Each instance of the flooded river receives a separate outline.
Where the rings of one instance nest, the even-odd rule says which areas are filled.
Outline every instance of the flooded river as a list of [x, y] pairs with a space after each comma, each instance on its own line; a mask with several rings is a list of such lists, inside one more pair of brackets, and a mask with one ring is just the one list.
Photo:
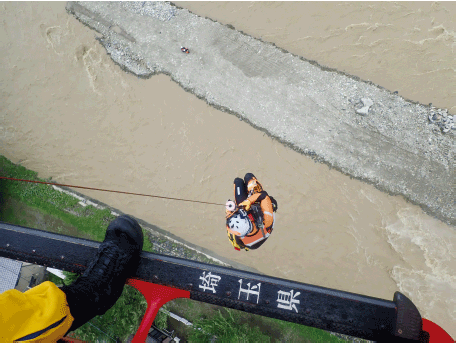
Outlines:
[[[97, 34], [66, 13], [64, 2], [42, 2], [26, 3], [4, 2], [2, 6], [0, 152], [8, 158], [38, 172], [40, 177], [52, 177], [56, 182], [221, 203], [233, 197], [232, 179], [252, 171], [279, 203], [276, 227], [270, 239], [258, 251], [236, 252], [228, 241], [224, 224], [224, 207], [89, 191], [83, 193], [153, 224], [185, 240], [270, 275], [391, 300], [395, 291], [399, 290], [411, 298], [423, 316], [439, 324], [452, 335], [456, 337], [456, 269], [454, 228], [425, 214], [419, 207], [406, 202], [402, 197], [388, 195], [367, 184], [350, 178], [288, 148], [233, 116], [215, 109], [181, 88], [166, 75], [158, 75], [146, 80], [124, 72], [114, 63], [95, 39]], [[454, 3], [276, 3], [185, 3], [178, 5], [270, 42], [293, 53], [381, 85], [412, 100], [448, 108], [455, 114], [455, 108], [454, 19], [456, 12]]]

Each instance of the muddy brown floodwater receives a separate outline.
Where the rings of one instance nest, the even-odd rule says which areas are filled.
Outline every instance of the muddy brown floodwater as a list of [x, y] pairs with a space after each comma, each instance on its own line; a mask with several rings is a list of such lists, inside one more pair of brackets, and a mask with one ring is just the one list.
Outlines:
[[179, 2], [175, 5], [188, 9], [199, 16], [210, 18], [224, 24], [229, 24], [251, 36], [270, 42], [294, 54], [316, 61], [321, 65], [336, 69], [372, 82], [392, 91], [397, 91], [403, 97], [425, 104], [432, 103], [436, 106], [449, 109], [450, 113], [456, 114], [456, 61], [455, 57], [456, 37], [456, 2], [449, 1], [443, 2], [304, 2]]
[[[10, 159], [38, 172], [40, 177], [52, 177], [56, 182], [221, 203], [232, 197], [232, 180], [252, 171], [279, 203], [276, 227], [270, 239], [258, 251], [236, 252], [228, 241], [224, 227], [224, 207], [90, 191], [84, 193], [105, 203], [160, 227], [185, 240], [270, 275], [391, 300], [395, 291], [399, 290], [411, 298], [424, 317], [436, 322], [456, 337], [456, 269], [454, 228], [426, 215], [419, 207], [409, 204], [401, 197], [388, 195], [362, 182], [354, 180], [287, 148], [233, 116], [219, 111], [182, 89], [165, 75], [158, 75], [146, 80], [127, 74], [114, 64], [95, 38], [95, 33], [66, 13], [64, 2], [42, 2], [26, 3], [4, 2], [2, 6], [1, 51], [1, 72], [0, 153]], [[343, 58], [348, 67], [323, 59], [320, 63], [352, 73], [388, 88], [402, 92], [413, 100], [454, 109], [454, 78], [447, 82], [441, 81], [447, 73], [454, 76], [454, 65], [447, 66], [445, 51], [431, 49], [424, 53], [435, 64], [435, 68], [421, 65], [421, 74], [438, 75], [429, 88], [415, 70], [402, 65], [392, 72], [390, 56], [400, 56], [403, 45], [395, 38], [373, 39], [377, 32], [396, 37], [384, 18], [403, 15], [401, 20], [413, 43], [421, 33], [435, 34], [437, 38], [410, 45], [410, 49], [435, 44], [443, 49], [450, 39], [454, 41], [454, 23], [438, 22], [455, 13], [453, 4], [420, 5], [364, 3], [357, 9], [338, 2], [340, 16], [327, 15], [329, 3], [313, 3], [304, 14], [303, 3], [239, 3], [256, 11], [245, 10], [239, 16], [234, 3], [207, 4], [209, 11], [204, 9], [205, 4], [181, 3], [195, 13], [228, 23], [254, 36], [262, 38], [299, 55], [316, 60], [325, 54], [336, 59], [337, 51], [346, 51], [349, 40], [375, 47], [380, 45], [387, 53], [381, 63], [383, 72], [368, 74], [375, 55], [368, 49], [362, 55], [367, 63], [360, 63], [360, 58]], [[314, 38], [306, 39], [305, 27], [297, 27], [304, 17], [286, 17], [295, 7], [310, 21], [308, 28]], [[266, 13], [264, 20], [269, 31], [251, 24], [259, 13]], [[313, 46], [306, 51], [300, 51], [298, 42], [311, 41]], [[414, 88], [401, 82], [409, 77], [422, 85]], [[429, 24], [426, 8], [435, 16], [433, 29]], [[362, 14], [362, 21], [351, 18]]]

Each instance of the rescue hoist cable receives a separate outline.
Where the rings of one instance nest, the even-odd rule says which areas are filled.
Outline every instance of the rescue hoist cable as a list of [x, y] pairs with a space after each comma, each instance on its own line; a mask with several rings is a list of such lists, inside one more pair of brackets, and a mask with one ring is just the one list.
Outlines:
[[154, 195], [130, 192], [121, 191], [104, 189], [89, 187], [70, 185], [66, 184], [62, 184], [51, 182], [38, 181], [22, 179], [12, 178], [0, 176], [0, 179], [25, 182], [32, 183], [46, 184], [50, 185], [68, 187], [73, 188], [77, 188], [90, 190], [101, 191], [116, 193], [148, 197], [165, 199], [182, 201], [198, 203], [213, 205], [224, 206], [226, 205], [224, 204], [209, 202], [194, 200], [178, 198], [169, 197]]

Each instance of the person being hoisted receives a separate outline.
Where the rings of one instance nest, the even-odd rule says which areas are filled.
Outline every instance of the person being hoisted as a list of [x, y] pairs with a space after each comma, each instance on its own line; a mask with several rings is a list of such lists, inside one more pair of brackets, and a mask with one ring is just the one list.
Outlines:
[[226, 204], [226, 226], [228, 237], [230, 241], [236, 250], [244, 249], [247, 251], [250, 249], [257, 249], [265, 242], [272, 232], [275, 220], [275, 213], [278, 209], [276, 200], [263, 190], [263, 187], [252, 173], [247, 173], [243, 180], [240, 178], [235, 178], [234, 183], [234, 193], [235, 201], [228, 200]]

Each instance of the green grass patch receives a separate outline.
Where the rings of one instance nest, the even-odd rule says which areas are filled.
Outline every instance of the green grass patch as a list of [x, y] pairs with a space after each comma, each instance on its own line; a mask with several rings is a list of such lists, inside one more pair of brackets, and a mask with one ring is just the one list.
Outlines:
[[59, 277], [58, 276], [51, 273], [49, 273], [47, 277], [47, 281], [51, 281], [52, 282], [56, 285], [59, 286], [64, 286], [63, 279]]
[[[154, 321], [154, 325], [158, 328], [163, 330], [168, 328], [168, 323], [167, 323], [169, 315], [166, 313], [162, 311], [159, 311], [156, 316], [155, 320]], [[165, 310], [169, 309], [168, 308], [167, 304], [166, 304], [162, 306], [160, 310], [164, 309]]]
[[[290, 342], [327, 343], [345, 342], [344, 340], [332, 335], [327, 331], [275, 319], [252, 314], [236, 310], [186, 299], [175, 299], [167, 304], [168, 311], [172, 312], [186, 319], [194, 324], [194, 328], [173, 321], [170, 329], [176, 330], [178, 336], [193, 342], [209, 342], [214, 335], [221, 342]], [[199, 327], [203, 331], [193, 329]], [[252, 331], [256, 334], [251, 335]]]
[[60, 286], [69, 285], [73, 283], [79, 276], [78, 274], [65, 271], [62, 272], [65, 276], [64, 280], [58, 276], [53, 274], [49, 272], [47, 276], [47, 281], [50, 281], [60, 287]]
[[271, 318], [264, 317], [261, 319], [264, 325], [268, 326], [270, 330], [280, 332], [283, 337], [285, 341], [294, 342], [301, 342], [324, 343], [338, 343], [344, 341], [340, 339], [326, 331], [319, 329], [280, 320]]
[[262, 342], [266, 343], [271, 342], [271, 338], [261, 332], [260, 328], [256, 326], [252, 326], [245, 322], [242, 322], [242, 315], [230, 309], [224, 309], [224, 311], [218, 310], [212, 318], [200, 318], [194, 322], [194, 327], [189, 337], [189, 342], [194, 342], [209, 343], [215, 339], [221, 342], [243, 343], [252, 342]]
[[[47, 215], [58, 219], [67, 225], [77, 229], [80, 233], [84, 233], [86, 237], [100, 242], [104, 240], [106, 230], [109, 224], [116, 217], [111, 214], [110, 209], [98, 209], [92, 206], [82, 206], [78, 204], [79, 200], [71, 196], [53, 189], [51, 185], [39, 184], [7, 180], [0, 180], [0, 220], [14, 224], [21, 225], [28, 225], [37, 229], [33, 221], [28, 223], [24, 218], [16, 220], [17, 214], [14, 214], [12, 209], [5, 209], [3, 205], [7, 202], [8, 198], [12, 198], [29, 207], [38, 211], [43, 215]], [[0, 175], [13, 178], [49, 182], [51, 181], [37, 178], [37, 173], [29, 170], [22, 166], [14, 164], [3, 156], [0, 156]], [[144, 239], [143, 250], [152, 252], [152, 244], [148, 238], [147, 233], [143, 229]]]

